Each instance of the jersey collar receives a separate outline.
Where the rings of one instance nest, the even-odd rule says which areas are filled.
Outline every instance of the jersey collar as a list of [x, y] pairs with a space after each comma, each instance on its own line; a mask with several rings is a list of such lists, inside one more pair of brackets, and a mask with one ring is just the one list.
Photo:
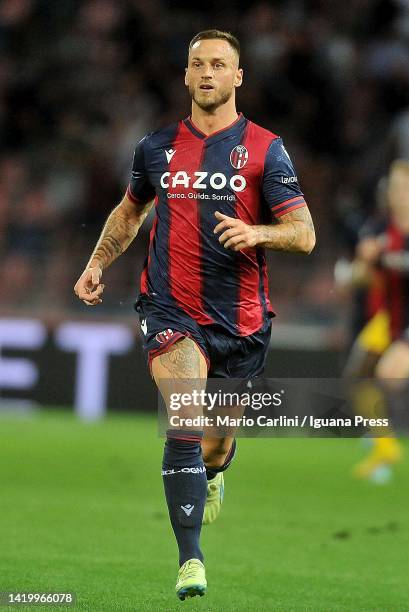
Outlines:
[[214, 137], [219, 137], [223, 138], [235, 129], [242, 127], [245, 124], [246, 120], [242, 113], [239, 113], [238, 116], [234, 122], [227, 126], [208, 135], [201, 131], [192, 121], [190, 116], [182, 121], [193, 135], [202, 140], [209, 141], [213, 141]]

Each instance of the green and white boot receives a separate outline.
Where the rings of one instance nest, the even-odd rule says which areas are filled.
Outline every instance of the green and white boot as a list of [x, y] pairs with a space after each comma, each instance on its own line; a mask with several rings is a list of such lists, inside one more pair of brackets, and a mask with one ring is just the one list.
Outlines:
[[214, 478], [208, 481], [207, 488], [207, 498], [204, 510], [202, 524], [210, 524], [217, 518], [220, 512], [224, 494], [224, 481], [223, 472], [218, 472]]
[[205, 575], [205, 568], [202, 562], [197, 559], [189, 559], [179, 569], [175, 591], [176, 589], [176, 594], [180, 600], [183, 600], [197, 596], [197, 595], [202, 596], [206, 593], [207, 587], [207, 583]]

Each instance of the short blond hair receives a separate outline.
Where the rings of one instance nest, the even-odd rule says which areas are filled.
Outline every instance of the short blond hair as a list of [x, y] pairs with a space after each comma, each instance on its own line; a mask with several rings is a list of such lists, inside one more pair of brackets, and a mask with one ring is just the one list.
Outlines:
[[199, 41], [204, 40], [211, 40], [218, 39], [227, 41], [236, 53], [239, 59], [240, 57], [240, 44], [238, 39], [231, 33], [226, 31], [222, 31], [217, 29], [209, 29], [198, 33], [193, 37], [189, 44], [189, 52], [190, 52], [194, 44]]

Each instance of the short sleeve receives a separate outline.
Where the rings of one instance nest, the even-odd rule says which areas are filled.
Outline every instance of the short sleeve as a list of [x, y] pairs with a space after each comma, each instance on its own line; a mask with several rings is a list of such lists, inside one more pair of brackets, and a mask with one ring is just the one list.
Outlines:
[[146, 143], [147, 137], [144, 137], [136, 146], [134, 151], [132, 168], [130, 181], [127, 190], [127, 196], [134, 202], [144, 204], [151, 200], [155, 197], [155, 190], [149, 180], [146, 168]]
[[262, 187], [264, 197], [274, 216], [278, 217], [306, 205], [303, 194], [300, 189], [294, 167], [290, 158], [284, 146], [281, 138], [276, 138], [270, 145], [267, 151], [265, 161]]
[[361, 228], [359, 229], [358, 234], [358, 241], [363, 240], [367, 238], [372, 238], [380, 236], [386, 232], [386, 224], [384, 220], [377, 219], [373, 217], [365, 221]]

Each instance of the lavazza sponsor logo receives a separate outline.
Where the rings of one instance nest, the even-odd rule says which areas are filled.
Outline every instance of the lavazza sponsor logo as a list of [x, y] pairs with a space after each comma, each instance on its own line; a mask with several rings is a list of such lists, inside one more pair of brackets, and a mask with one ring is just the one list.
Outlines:
[[298, 182], [298, 180], [297, 176], [282, 176], [281, 179], [281, 183], [286, 184], [294, 183]]

